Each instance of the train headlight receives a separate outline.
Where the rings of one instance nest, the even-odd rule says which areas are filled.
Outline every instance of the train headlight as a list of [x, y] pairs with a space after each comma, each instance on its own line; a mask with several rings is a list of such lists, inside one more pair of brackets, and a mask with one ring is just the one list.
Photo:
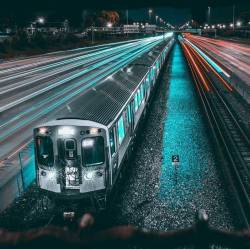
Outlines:
[[85, 173], [87, 174], [84, 175], [85, 180], [92, 180], [94, 176], [94, 172], [93, 171], [89, 171]]
[[98, 133], [98, 128], [91, 128], [90, 130], [90, 134], [93, 135], [99, 134]]
[[58, 129], [58, 135], [74, 135], [75, 131], [74, 128], [70, 127], [62, 127]]
[[47, 130], [47, 128], [46, 127], [43, 127], [39, 128], [39, 134], [44, 135], [46, 134]]
[[47, 176], [48, 180], [52, 180], [56, 179], [56, 171], [49, 171], [48, 173], [47, 171]]
[[93, 147], [94, 143], [94, 139], [88, 138], [90, 139], [84, 139], [82, 143], [82, 146], [86, 148], [87, 147], [88, 148], [89, 147]]

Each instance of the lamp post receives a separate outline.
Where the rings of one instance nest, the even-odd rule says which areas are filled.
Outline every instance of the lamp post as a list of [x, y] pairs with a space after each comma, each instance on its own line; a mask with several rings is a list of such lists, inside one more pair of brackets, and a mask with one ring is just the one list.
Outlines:
[[91, 30], [91, 44], [95, 43], [94, 42], [94, 23], [92, 23]]
[[210, 25], [210, 20], [211, 12], [211, 8], [212, 7], [208, 6], [208, 25]]
[[233, 31], [235, 28], [235, 5], [233, 5]]
[[157, 21], [159, 17], [158, 15], [155, 16], [156, 24], [157, 26]]
[[151, 16], [153, 11], [151, 10], [153, 9], [149, 9], [148, 11], [149, 17], [149, 25], [151, 22]]
[[112, 23], [110, 22], [108, 22], [107, 25], [108, 28], [111, 28], [112, 27]]
[[37, 22], [41, 24], [44, 24], [45, 22], [45, 18], [43, 17], [38, 17]]
[[128, 14], [129, 16], [128, 12], [128, 8], [126, 11], [126, 22], [128, 26]]

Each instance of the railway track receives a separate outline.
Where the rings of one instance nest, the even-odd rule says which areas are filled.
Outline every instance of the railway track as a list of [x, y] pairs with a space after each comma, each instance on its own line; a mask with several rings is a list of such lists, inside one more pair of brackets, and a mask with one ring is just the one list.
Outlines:
[[223, 167], [223, 173], [225, 173], [227, 183], [229, 183], [230, 189], [233, 193], [237, 204], [237, 210], [241, 216], [241, 226], [249, 228], [250, 226], [250, 171], [249, 173], [250, 165], [250, 140], [247, 134], [242, 127], [236, 114], [231, 110], [230, 106], [224, 98], [211, 77], [211, 70], [197, 53], [189, 45], [182, 42], [182, 46], [195, 82], [200, 98], [211, 128], [213, 136], [217, 145], [216, 149]]

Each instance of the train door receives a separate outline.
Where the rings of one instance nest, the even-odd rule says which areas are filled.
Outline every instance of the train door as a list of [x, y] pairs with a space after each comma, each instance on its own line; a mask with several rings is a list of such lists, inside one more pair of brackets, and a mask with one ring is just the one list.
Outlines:
[[[112, 174], [112, 179], [114, 179], [114, 177], [117, 171], [118, 167], [118, 155], [117, 146], [117, 142], [116, 137], [117, 139], [117, 134], [116, 127], [114, 126], [112, 127], [111, 127], [109, 131], [110, 147], [111, 160], [111, 164], [112, 170], [111, 168]], [[113, 183], [113, 180], [112, 181]]]
[[81, 179], [80, 175], [81, 175], [80, 159], [77, 152], [77, 141], [73, 138], [68, 138], [64, 139], [58, 139], [57, 144], [58, 142], [58, 162], [62, 176], [61, 182], [65, 189], [80, 189]]

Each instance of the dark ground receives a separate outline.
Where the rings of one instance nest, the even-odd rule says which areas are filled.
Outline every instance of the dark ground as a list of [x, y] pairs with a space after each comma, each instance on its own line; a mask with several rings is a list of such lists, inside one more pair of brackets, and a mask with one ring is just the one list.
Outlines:
[[[121, 184], [121, 188], [118, 193], [117, 197], [104, 217], [99, 218], [99, 223], [105, 223], [104, 227], [119, 224], [132, 224], [144, 228], [155, 230], [168, 230], [174, 228], [182, 228], [190, 226], [194, 221], [195, 212], [202, 207], [207, 207], [205, 208], [210, 216], [211, 224], [216, 227], [226, 229], [231, 229], [235, 227], [232, 213], [228, 207], [230, 200], [222, 183], [223, 179], [215, 163], [211, 163], [211, 168], [206, 173], [207, 180], [204, 191], [194, 197], [190, 203], [179, 201], [174, 208], [170, 203], [175, 201], [174, 199], [162, 198], [158, 195], [163, 181], [169, 179], [162, 177], [163, 149], [163, 140], [165, 120], [168, 114], [166, 106], [169, 96], [169, 77], [171, 74], [171, 65], [168, 64], [163, 73], [161, 83], [157, 91], [146, 121], [142, 127], [142, 131], [139, 137], [135, 155], [130, 164], [125, 177]], [[33, 227], [41, 226], [46, 224], [52, 215], [54, 209], [45, 209], [41, 212], [35, 209], [42, 206], [39, 192], [35, 187], [31, 187], [30, 191], [22, 198], [18, 200], [8, 209], [0, 215], [0, 226], [13, 230], [24, 230]], [[203, 192], [208, 193], [203, 198]], [[170, 63], [173, 58], [171, 56]], [[214, 155], [210, 157], [214, 159]]]

